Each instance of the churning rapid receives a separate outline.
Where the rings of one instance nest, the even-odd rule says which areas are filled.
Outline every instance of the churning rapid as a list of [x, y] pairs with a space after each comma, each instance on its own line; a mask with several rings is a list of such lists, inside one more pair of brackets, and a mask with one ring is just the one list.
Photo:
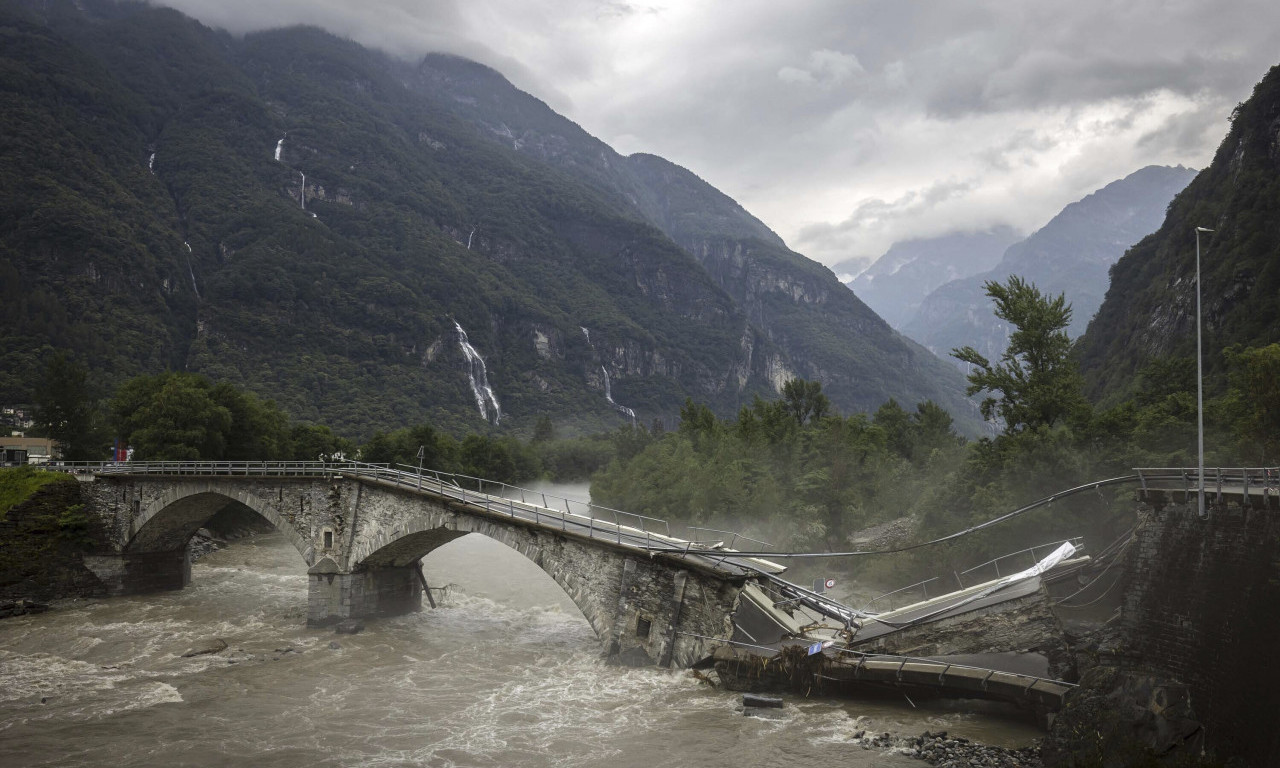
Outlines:
[[[270, 533], [211, 554], [193, 566], [193, 584], [179, 593], [71, 602], [45, 614], [6, 619], [0, 630], [0, 766], [122, 766], [605, 766], [759, 766], [763, 765], [922, 766], [922, 762], [849, 744], [861, 729], [910, 735], [937, 728], [996, 743], [1023, 744], [1037, 734], [1031, 726], [999, 717], [971, 715], [940, 703], [914, 710], [905, 702], [792, 700], [777, 720], [742, 716], [739, 695], [710, 688], [687, 672], [606, 667], [599, 658], [600, 646], [587, 623], [549, 577], [503, 545], [473, 534], [446, 545], [423, 561], [432, 584], [454, 584], [437, 609], [369, 623], [365, 632], [348, 637], [306, 627], [306, 566], [283, 536]], [[229, 645], [221, 653], [182, 657], [218, 638]]]

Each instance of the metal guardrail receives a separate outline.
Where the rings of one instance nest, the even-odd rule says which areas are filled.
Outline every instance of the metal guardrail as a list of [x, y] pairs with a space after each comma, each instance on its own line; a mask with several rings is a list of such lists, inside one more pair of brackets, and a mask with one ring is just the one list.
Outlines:
[[[904, 592], [918, 588], [922, 590], [924, 600], [929, 600], [927, 585], [941, 578], [937, 576], [882, 594], [871, 599], [860, 609], [865, 612], [871, 611], [872, 606], [876, 603], [887, 598], [891, 598]], [[896, 606], [896, 600], [889, 600], [889, 610], [892, 611]]]
[[691, 538], [695, 544], [708, 543], [702, 541], [699, 534], [702, 533], [725, 534], [730, 536], [728, 543], [718, 542], [731, 549], [732, 549], [739, 539], [760, 545], [762, 548], [770, 549], [774, 546], [771, 543], [749, 537], [733, 531], [712, 528], [688, 526], [687, 530], [694, 533]]
[[[1280, 497], [1280, 467], [1235, 468], [1205, 467], [1203, 480], [1206, 494], [1213, 493], [1217, 502], [1221, 503], [1225, 487], [1229, 490], [1234, 486], [1240, 486], [1243, 498], [1248, 501], [1251, 488], [1256, 488], [1268, 505], [1272, 497]], [[1199, 491], [1201, 477], [1199, 468], [1135, 468], [1143, 497], [1150, 491], [1182, 492], [1188, 496]], [[1178, 484], [1182, 487], [1171, 488], [1161, 484], [1168, 482]]]
[[1017, 557], [1024, 554], [1031, 554], [1031, 565], [1035, 565], [1040, 560], [1035, 551], [1046, 549], [1055, 549], [1065, 543], [1072, 543], [1079, 552], [1083, 547], [1083, 537], [1074, 537], [1029, 547], [1003, 555], [955, 574], [961, 589], [967, 588], [961, 577], [988, 566], [994, 566], [995, 578], [1002, 578], [1004, 574], [1000, 573], [1000, 563], [1007, 559]]
[[[390, 470], [400, 477], [408, 476], [425, 478], [429, 474], [438, 487], [445, 487], [443, 483], [465, 489], [467, 485], [474, 485], [478, 494], [514, 501], [518, 495], [521, 504], [534, 509], [534, 504], [527, 499], [541, 499], [543, 514], [559, 513], [562, 505], [564, 514], [585, 519], [601, 519], [597, 512], [607, 514], [615, 525], [624, 525], [623, 520], [629, 521], [632, 527], [647, 533], [659, 534], [674, 541], [683, 541], [671, 537], [669, 524], [664, 520], [552, 494], [537, 490], [463, 474], [423, 469], [420, 476], [417, 467], [397, 463], [400, 469]], [[497, 493], [486, 492], [486, 485], [489, 490]], [[575, 504], [578, 510], [574, 511]]]
[[[1001, 573], [1000, 562], [1029, 553], [1031, 560], [1030, 565], [1034, 566], [1040, 560], [1036, 550], [1055, 549], [1065, 543], [1070, 542], [1080, 551], [1083, 547], [1083, 537], [1075, 537], [1026, 548], [1005, 554], [965, 570], [953, 573], [961, 591], [982, 582], [966, 585], [962, 577], [985, 567], [994, 566], [995, 579], [1002, 578], [1005, 574]], [[935, 577], [888, 592], [871, 599], [863, 606], [862, 611], [869, 611], [876, 602], [921, 587], [924, 601], [929, 599], [928, 584], [940, 580], [940, 577]], [[896, 609], [896, 602], [891, 600], [889, 604], [889, 611]]]

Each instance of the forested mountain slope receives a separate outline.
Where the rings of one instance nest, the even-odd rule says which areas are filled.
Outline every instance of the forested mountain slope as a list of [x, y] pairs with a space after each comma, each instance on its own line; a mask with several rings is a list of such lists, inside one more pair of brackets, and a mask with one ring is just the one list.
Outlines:
[[541, 413], [583, 430], [624, 422], [628, 406], [642, 419], [674, 415], [687, 396], [727, 413], [796, 374], [822, 380], [839, 408], [871, 409], [890, 395], [910, 403], [930, 397], [966, 417], [959, 376], [887, 327], [822, 267], [790, 251], [767, 227], [691, 173], [655, 157], [622, 157], [485, 66], [442, 55], [407, 64], [314, 29], [296, 28], [233, 38], [167, 9], [104, 0], [35, 2], [0, 1], [0, 298], [0, 402], [28, 401], [50, 351], [66, 348], [89, 364], [103, 388], [131, 375], [171, 368], [207, 373], [276, 399], [296, 418], [322, 420], [356, 435], [426, 419], [455, 430], [496, 422], [498, 404], [504, 427], [527, 430]]
[[1251, 98], [1233, 112], [1230, 129], [1209, 165], [1172, 202], [1160, 229], [1137, 244], [1114, 265], [1106, 298], [1078, 345], [1088, 386], [1096, 399], [1112, 400], [1131, 390], [1137, 370], [1161, 357], [1195, 357], [1195, 227], [1217, 230], [1201, 236], [1205, 366], [1211, 377], [1224, 371], [1223, 349], [1229, 345], [1264, 346], [1280, 340], [1280, 66], [1272, 68], [1255, 88]]

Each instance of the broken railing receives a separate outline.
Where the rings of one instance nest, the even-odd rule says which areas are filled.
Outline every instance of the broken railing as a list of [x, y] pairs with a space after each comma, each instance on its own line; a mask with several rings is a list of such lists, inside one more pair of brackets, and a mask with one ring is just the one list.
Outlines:
[[[1083, 538], [1076, 537], [1042, 544], [1008, 553], [965, 570], [952, 573], [960, 590], [991, 580], [987, 578], [980, 579], [972, 575], [986, 568], [993, 568], [995, 580], [1025, 569], [1010, 565], [1010, 561], [1029, 555], [1033, 567], [1041, 561], [1041, 554], [1058, 549], [1064, 544], [1072, 544], [1076, 552], [1083, 548]], [[930, 584], [934, 584], [934, 597], [938, 597], [951, 590], [944, 589], [941, 578], [937, 576], [880, 595], [867, 602], [861, 610], [865, 612], [874, 612], [873, 608], [879, 602], [878, 612], [891, 611], [900, 606], [899, 599], [906, 599], [901, 605], [907, 605], [932, 599], [929, 593]], [[1006, 564], [1002, 574], [1001, 563]], [[969, 577], [967, 584], [965, 576]]]

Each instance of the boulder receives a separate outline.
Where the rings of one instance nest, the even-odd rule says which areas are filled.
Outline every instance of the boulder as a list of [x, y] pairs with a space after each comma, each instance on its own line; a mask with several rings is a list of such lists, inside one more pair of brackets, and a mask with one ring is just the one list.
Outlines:
[[211, 638], [194, 647], [182, 654], [182, 658], [189, 658], [203, 655], [218, 654], [225, 650], [228, 646], [226, 642], [219, 638]]

